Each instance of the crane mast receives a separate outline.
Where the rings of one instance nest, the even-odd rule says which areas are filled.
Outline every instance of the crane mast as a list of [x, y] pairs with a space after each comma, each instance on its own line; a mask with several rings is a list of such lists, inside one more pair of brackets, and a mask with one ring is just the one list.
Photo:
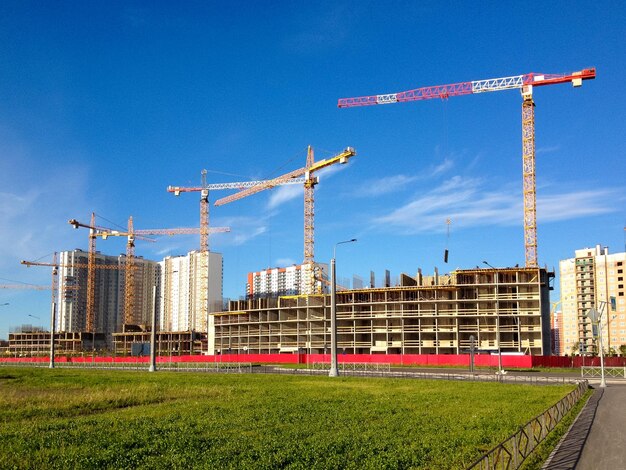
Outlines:
[[432, 99], [437, 98], [446, 99], [450, 97], [514, 89], [520, 89], [523, 98], [522, 107], [522, 158], [523, 200], [524, 214], [523, 218], [526, 267], [538, 267], [537, 240], [536, 204], [535, 137], [533, 87], [565, 83], [571, 83], [575, 88], [582, 85], [583, 80], [594, 79], [596, 75], [596, 68], [587, 68], [582, 70], [566, 74], [548, 74], [534, 73], [498, 78], [457, 83], [453, 84], [423, 87], [402, 92], [338, 99], [338, 108], [344, 108], [398, 103]]
[[[219, 227], [181, 228], [147, 229], [131, 229], [132, 219], [132, 215], [129, 219], [129, 243], [135, 236], [148, 235], [165, 235], [169, 236], [191, 234], [204, 234], [208, 239], [208, 235], [214, 233], [225, 233], [230, 232], [230, 227]], [[125, 324], [133, 324], [137, 322], [133, 319], [134, 307], [134, 294], [135, 288], [134, 282], [129, 285], [125, 299]], [[134, 250], [127, 252], [127, 259], [134, 259]], [[201, 256], [207, 256], [204, 254], [209, 252], [201, 252]]]

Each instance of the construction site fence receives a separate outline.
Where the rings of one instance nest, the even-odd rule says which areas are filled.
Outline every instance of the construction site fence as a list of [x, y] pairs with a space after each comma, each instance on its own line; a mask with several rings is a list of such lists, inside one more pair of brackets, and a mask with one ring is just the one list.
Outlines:
[[[626, 378], [626, 367], [604, 367], [604, 373], [605, 377], [618, 378]], [[581, 378], [589, 377], [596, 378], [602, 376], [602, 367], [586, 367], [581, 367]]]
[[[264, 364], [293, 364], [308, 365], [318, 363], [330, 363], [331, 354], [283, 353], [266, 354], [244, 353], [227, 353], [212, 355], [201, 354], [187, 355], [157, 355], [157, 363], [166, 362], [220, 362], [243, 363], [248, 362]], [[470, 367], [470, 354], [337, 354], [338, 364], [363, 364], [367, 363], [388, 364], [392, 366], [409, 366]], [[489, 353], [474, 354], [474, 366], [479, 367], [497, 368], [500, 359], [504, 369], [528, 369], [538, 367], [578, 368], [583, 367], [600, 367], [600, 357], [574, 357], [518, 355], [503, 354], [499, 359], [497, 354]], [[79, 355], [58, 354], [54, 360], [59, 363], [66, 362], [149, 362], [149, 356], [105, 356], [86, 353]], [[16, 362], [49, 361], [49, 356], [43, 355], [32, 357], [16, 357], [8, 355], [0, 359], [0, 362]], [[626, 367], [626, 357], [604, 357], [605, 367]]]
[[[408, 368], [392, 368], [388, 363], [338, 363], [338, 375], [350, 376], [437, 380], [483, 382], [520, 383], [531, 385], [576, 384], [581, 382], [580, 378], [559, 374], [551, 376], [540, 375], [504, 374], [494, 373], [489, 371], [475, 372], [453, 370], [447, 371], [421, 371]], [[328, 375], [331, 363], [310, 363], [307, 367], [232, 361], [206, 361], [200, 362], [178, 361], [168, 361], [166, 357], [156, 361], [156, 370], [161, 371], [218, 372], [254, 373], [291, 375]], [[109, 361], [96, 360], [101, 358], [90, 358], [93, 360], [85, 360], [70, 362], [63, 362], [55, 361], [55, 368], [71, 368], [150, 371], [150, 362], [138, 359], [122, 361]], [[28, 361], [10, 362], [0, 360], [0, 366], [31, 366], [45, 368], [49, 368], [49, 361], [39, 360], [35, 361], [30, 357]]]
[[576, 388], [557, 403], [524, 425], [513, 435], [495, 447], [470, 466], [467, 469], [494, 470], [501, 469], [514, 470], [520, 468], [523, 462], [557, 425], [563, 418], [585, 394], [589, 387], [587, 381], [581, 381]]

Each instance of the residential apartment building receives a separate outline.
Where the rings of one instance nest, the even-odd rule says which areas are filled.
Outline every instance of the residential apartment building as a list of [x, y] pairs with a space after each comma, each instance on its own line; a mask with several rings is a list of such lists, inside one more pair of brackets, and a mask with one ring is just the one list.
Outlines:
[[605, 352], [612, 350], [618, 350], [620, 346], [626, 344], [626, 294], [625, 285], [626, 253], [610, 254], [608, 248], [599, 246], [574, 251], [576, 257], [560, 261], [559, 266], [562, 316], [560, 336], [560, 354], [577, 354], [581, 352], [597, 352], [597, 346], [594, 339], [592, 323], [587, 314], [592, 307], [602, 314], [601, 327]]
[[[419, 271], [416, 277], [401, 274], [398, 286], [337, 291], [337, 314], [338, 350], [350, 354], [467, 354], [472, 343], [481, 351], [542, 355], [551, 355], [551, 346], [549, 289], [554, 274], [542, 268], [509, 268], [459, 270], [447, 275], [422, 276]], [[234, 353], [291, 353], [299, 351], [315, 354], [328, 352], [330, 347], [330, 295], [291, 295], [272, 297], [250, 297], [246, 300], [231, 301], [228, 311], [215, 314], [214, 346], [216, 350], [229, 350]]]
[[247, 298], [275, 297], [281, 295], [291, 295], [320, 293], [328, 291], [328, 265], [323, 263], [308, 263], [281, 268], [271, 268], [261, 271], [248, 273], [247, 292]]
[[[55, 328], [57, 332], [65, 333], [86, 332], [87, 310], [88, 252], [77, 250], [61, 252], [59, 256], [59, 284], [57, 314]], [[94, 324], [95, 332], [104, 334], [105, 338], [110, 338], [112, 333], [120, 331], [125, 318], [124, 303], [126, 285], [125, 272], [126, 256], [108, 256], [96, 252], [94, 316]], [[134, 277], [135, 295], [134, 310], [130, 316], [136, 324], [147, 324], [151, 322], [152, 303], [151, 288], [160, 284], [160, 268], [158, 263], [138, 257], [133, 261], [136, 268]]]
[[160, 262], [162, 277], [160, 296], [161, 300], [160, 307], [159, 327], [161, 331], [173, 332], [190, 331], [200, 331], [205, 332], [211, 327], [212, 319], [209, 313], [222, 310], [223, 281], [223, 261], [221, 253], [193, 251], [184, 256], [168, 257]]
[[563, 316], [561, 310], [553, 310], [551, 314], [551, 323], [552, 345], [552, 355], [561, 355], [561, 334], [563, 327], [562, 325], [563, 321]]

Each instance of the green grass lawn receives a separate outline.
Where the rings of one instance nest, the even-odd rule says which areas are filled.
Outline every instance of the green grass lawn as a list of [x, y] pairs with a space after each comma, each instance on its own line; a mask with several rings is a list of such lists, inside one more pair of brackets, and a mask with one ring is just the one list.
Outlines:
[[571, 390], [573, 386], [530, 386], [513, 384], [342, 377], [333, 379], [323, 376], [213, 374], [19, 368], [0, 368], [0, 468], [276, 468], [327, 469], [331, 468], [376, 469], [416, 468], [441, 469], [464, 468], [486, 451], [509, 436], [520, 426], [555, 403]]

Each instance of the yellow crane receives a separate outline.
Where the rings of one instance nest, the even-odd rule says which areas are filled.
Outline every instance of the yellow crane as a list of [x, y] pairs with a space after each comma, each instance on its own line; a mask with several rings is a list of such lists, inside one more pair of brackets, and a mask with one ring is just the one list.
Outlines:
[[[52, 267], [52, 284], [51, 288], [52, 292], [52, 301], [54, 308], [53, 314], [56, 319], [56, 309], [58, 304], [56, 298], [58, 282], [58, 269], [62, 267], [67, 268], [86, 268], [90, 269], [88, 264], [74, 263], [76, 264], [62, 264], [57, 261], [57, 253], [55, 252], [53, 257], [53, 261], [51, 262], [29, 261], [23, 260], [19, 263], [28, 267], [37, 266]], [[99, 269], [119, 269], [118, 265], [101, 265], [95, 264], [95, 259], [91, 268], [92, 270]], [[90, 318], [87, 314], [86, 323], [86, 332], [93, 332], [93, 314]], [[73, 286], [64, 286], [63, 289], [68, 290], [74, 290], [79, 289], [79, 286], [75, 285]]]
[[[309, 264], [311, 270], [310, 281], [314, 282], [315, 263], [314, 258], [314, 187], [320, 180], [313, 174], [322, 169], [338, 163], [345, 164], [351, 157], [356, 155], [354, 148], [348, 147], [336, 155], [327, 159], [315, 162], [313, 148], [308, 146], [305, 166], [269, 180], [261, 182], [249, 188], [217, 200], [213, 205], [220, 206], [235, 201], [259, 192], [291, 181], [304, 175], [304, 257], [303, 264]], [[310, 293], [315, 293], [314, 285], [310, 285]]]
[[[210, 232], [209, 227], [209, 195], [210, 191], [221, 190], [241, 190], [254, 187], [266, 181], [249, 181], [235, 182], [215, 183], [207, 184], [206, 178], [207, 170], [205, 169], [201, 171], [201, 186], [192, 186], [188, 187], [176, 186], [168, 186], [167, 191], [177, 196], [186, 192], [200, 192], [200, 229], [201, 227], [200, 251], [205, 252], [209, 250], [208, 236]], [[280, 184], [295, 184], [304, 183], [304, 179], [295, 178]]]
[[[91, 240], [100, 237], [105, 240], [109, 237], [113, 236], [117, 237], [120, 236], [127, 237], [125, 268], [125, 283], [124, 324], [135, 324], [135, 286], [134, 271], [136, 267], [134, 260], [135, 239], [139, 238], [149, 241], [155, 241], [145, 236], [148, 235], [165, 235], [170, 236], [188, 234], [196, 234], [201, 233], [201, 229], [196, 227], [184, 228], [134, 229], [133, 216], [130, 216], [128, 222], [128, 230], [127, 232], [95, 226], [93, 216], [91, 225], [84, 224], [79, 222], [75, 219], [72, 219], [68, 222], [76, 228], [82, 227], [90, 229], [90, 246], [89, 259], [93, 258], [95, 261], [95, 243], [91, 243]], [[95, 296], [95, 272], [93, 277], [88, 271], [88, 295], [87, 316], [91, 321], [91, 325], [93, 325], [94, 314], [93, 316]], [[214, 227], [209, 229], [209, 233], [222, 233], [231, 231], [229, 227]]]
[[[207, 169], [203, 169], [201, 173], [201, 186], [184, 187], [178, 186], [168, 186], [167, 191], [177, 196], [184, 192], [200, 192], [200, 262], [201, 282], [206, 288], [201, 289], [201, 294], [200, 303], [202, 307], [200, 314], [201, 318], [208, 319], [208, 270], [209, 234], [213, 231], [209, 226], [209, 195], [210, 191], [219, 190], [228, 190], [249, 188], [264, 182], [262, 181], [253, 181], [231, 182], [206, 184]], [[304, 180], [290, 180], [281, 184], [295, 184], [303, 182]]]

